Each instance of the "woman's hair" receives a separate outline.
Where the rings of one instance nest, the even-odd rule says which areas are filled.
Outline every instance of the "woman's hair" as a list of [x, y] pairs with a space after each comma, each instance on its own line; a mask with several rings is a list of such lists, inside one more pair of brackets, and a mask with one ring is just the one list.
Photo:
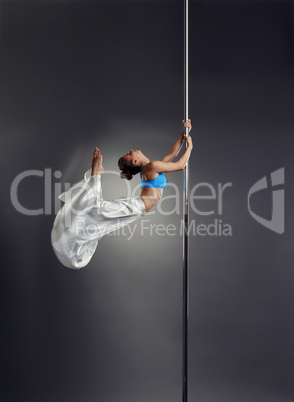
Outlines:
[[118, 167], [121, 171], [120, 177], [127, 180], [130, 180], [134, 177], [132, 176], [140, 172], [140, 166], [136, 165], [133, 165], [131, 160], [126, 160], [123, 155], [118, 161]]

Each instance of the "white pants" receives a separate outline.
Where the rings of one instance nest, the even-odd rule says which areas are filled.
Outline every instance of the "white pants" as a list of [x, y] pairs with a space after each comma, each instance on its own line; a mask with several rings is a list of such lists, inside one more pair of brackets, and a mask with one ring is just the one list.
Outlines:
[[69, 268], [78, 269], [87, 265], [91, 259], [96, 249], [98, 242], [104, 235], [112, 232], [132, 222], [142, 216], [146, 214], [145, 205], [141, 197], [123, 197], [113, 201], [105, 201], [102, 196], [101, 179], [101, 175], [91, 176], [90, 170], [85, 173], [83, 180], [73, 186], [66, 192], [61, 194], [58, 198], [64, 202], [64, 204], [56, 216], [51, 233], [51, 242], [55, 253], [60, 262], [65, 266]]

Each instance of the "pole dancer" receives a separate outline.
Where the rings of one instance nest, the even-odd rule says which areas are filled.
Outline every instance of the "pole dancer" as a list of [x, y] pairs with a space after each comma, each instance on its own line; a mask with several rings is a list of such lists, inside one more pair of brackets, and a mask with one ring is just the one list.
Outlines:
[[[121, 178], [129, 180], [136, 174], [140, 172], [141, 180], [141, 196], [123, 197], [113, 201], [105, 201], [102, 196], [101, 177], [104, 171], [102, 163], [103, 157], [97, 146], [93, 154], [92, 167], [84, 174], [85, 178], [58, 197], [64, 202], [55, 219], [51, 233], [51, 241], [54, 252], [61, 263], [68, 268], [77, 269], [84, 267], [89, 263], [96, 249], [99, 240], [104, 236], [134, 221], [149, 212], [160, 200], [163, 196], [166, 184], [166, 180], [163, 173], [183, 170], [188, 162], [193, 146], [191, 137], [183, 132], [165, 157], [160, 161], [152, 161], [139, 150], [131, 150], [119, 159], [118, 166], [121, 171]], [[178, 161], [172, 162], [179, 152], [186, 139], [187, 145], [185, 151]], [[188, 118], [183, 124], [188, 133], [191, 129], [191, 122]]]

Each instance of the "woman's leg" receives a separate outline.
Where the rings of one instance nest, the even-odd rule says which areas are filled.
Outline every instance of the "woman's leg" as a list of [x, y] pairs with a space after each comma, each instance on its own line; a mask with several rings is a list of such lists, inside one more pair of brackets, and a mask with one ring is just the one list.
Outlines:
[[103, 157], [98, 148], [96, 146], [94, 153], [93, 152], [92, 167], [92, 171], [91, 175], [93, 176], [102, 174], [104, 171], [103, 164], [102, 166], [103, 158]]
[[78, 269], [83, 267], [88, 264], [92, 257], [99, 241], [103, 236], [112, 232], [130, 223], [139, 218], [146, 213], [144, 202], [141, 197], [124, 197], [114, 201], [105, 201], [102, 196], [101, 175], [104, 171], [102, 164], [103, 157], [97, 147], [93, 153], [92, 166], [90, 171], [86, 172], [84, 180], [78, 183], [60, 196], [65, 203], [57, 215], [52, 229], [51, 238], [53, 248], [59, 260], [67, 267]]

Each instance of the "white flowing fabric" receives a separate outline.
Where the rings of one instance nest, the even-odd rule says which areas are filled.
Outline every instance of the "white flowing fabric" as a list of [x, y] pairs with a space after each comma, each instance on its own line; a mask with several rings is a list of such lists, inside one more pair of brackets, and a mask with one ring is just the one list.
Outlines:
[[65, 203], [56, 216], [51, 233], [51, 241], [54, 252], [61, 263], [68, 268], [77, 269], [81, 268], [87, 265], [91, 259], [96, 249], [98, 242], [103, 236], [112, 232], [130, 223], [146, 214], [145, 205], [141, 197], [123, 197], [113, 201], [105, 201], [102, 196], [101, 179], [101, 175], [91, 176], [91, 169], [85, 173], [84, 179], [57, 197]]

